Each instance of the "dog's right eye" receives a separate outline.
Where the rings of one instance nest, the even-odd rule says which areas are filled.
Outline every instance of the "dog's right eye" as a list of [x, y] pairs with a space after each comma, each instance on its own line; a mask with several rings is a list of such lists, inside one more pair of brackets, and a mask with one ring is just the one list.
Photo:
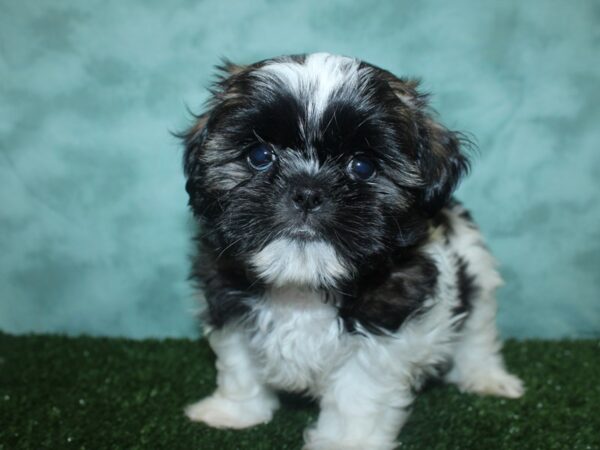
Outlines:
[[263, 171], [268, 169], [273, 164], [275, 157], [274, 153], [267, 145], [263, 144], [259, 144], [251, 149], [248, 153], [247, 160], [249, 165], [254, 169], [258, 171]]
[[375, 165], [372, 160], [367, 157], [363, 155], [356, 155], [350, 162], [348, 169], [353, 176], [361, 180], [365, 181], [370, 179], [375, 173]]

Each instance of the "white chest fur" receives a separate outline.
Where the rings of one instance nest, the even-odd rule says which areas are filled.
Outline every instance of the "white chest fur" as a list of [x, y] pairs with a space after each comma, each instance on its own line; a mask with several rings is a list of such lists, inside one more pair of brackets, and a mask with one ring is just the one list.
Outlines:
[[250, 347], [255, 356], [265, 382], [277, 388], [294, 391], [308, 390], [314, 392], [318, 391], [320, 382], [339, 362], [348, 349], [348, 335], [343, 332], [343, 326], [338, 318], [335, 306], [325, 302], [324, 294], [318, 291], [287, 287], [270, 289], [254, 308], [256, 316], [255, 326], [250, 332]]

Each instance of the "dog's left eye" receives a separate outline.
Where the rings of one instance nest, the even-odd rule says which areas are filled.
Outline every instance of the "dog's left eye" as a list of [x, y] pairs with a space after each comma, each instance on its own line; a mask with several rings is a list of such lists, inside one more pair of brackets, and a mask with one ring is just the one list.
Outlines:
[[351, 174], [357, 178], [363, 180], [367, 180], [374, 176], [375, 172], [375, 166], [374, 162], [370, 159], [363, 155], [357, 155], [351, 160], [348, 168]]
[[251, 149], [248, 153], [247, 160], [249, 165], [254, 169], [259, 171], [263, 171], [268, 169], [273, 163], [275, 156], [272, 150], [268, 146], [263, 144], [259, 144]]

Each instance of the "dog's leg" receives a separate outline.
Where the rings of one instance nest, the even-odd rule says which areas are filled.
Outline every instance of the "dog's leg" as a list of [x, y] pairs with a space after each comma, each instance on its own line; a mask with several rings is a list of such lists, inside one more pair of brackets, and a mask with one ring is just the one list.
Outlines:
[[372, 367], [365, 367], [359, 363], [358, 358], [353, 358], [334, 374], [329, 381], [320, 401], [321, 410], [317, 423], [305, 432], [305, 450], [391, 450], [397, 447], [395, 440], [409, 413], [409, 407], [414, 398], [410, 384], [401, 382], [390, 374]]
[[474, 301], [471, 313], [464, 325], [454, 351], [452, 368], [445, 377], [446, 381], [457, 385], [461, 391], [487, 395], [493, 395], [511, 398], [517, 398], [523, 396], [524, 390], [522, 381], [517, 377], [507, 372], [500, 350], [501, 346], [496, 327], [496, 302], [492, 293], [485, 293]]
[[255, 366], [249, 354], [244, 337], [241, 331], [231, 327], [227, 327], [223, 329], [213, 331], [209, 336], [209, 342], [217, 357], [217, 389], [212, 395], [189, 406], [185, 410], [186, 414], [191, 420], [203, 422], [211, 426], [221, 428], [244, 428], [270, 421], [274, 411], [278, 406], [278, 399], [272, 391], [261, 383]]

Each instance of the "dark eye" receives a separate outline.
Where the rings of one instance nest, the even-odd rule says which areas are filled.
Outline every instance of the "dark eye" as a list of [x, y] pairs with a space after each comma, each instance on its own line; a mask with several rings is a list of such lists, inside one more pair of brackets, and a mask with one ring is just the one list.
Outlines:
[[359, 179], [363, 180], [367, 180], [371, 178], [375, 173], [375, 165], [373, 161], [365, 156], [361, 155], [356, 155], [351, 161], [349, 165], [349, 170], [352, 175]]
[[273, 163], [275, 156], [273, 152], [267, 145], [263, 144], [259, 144], [251, 149], [248, 154], [247, 159], [249, 165], [254, 169], [259, 171], [263, 171], [268, 169]]

